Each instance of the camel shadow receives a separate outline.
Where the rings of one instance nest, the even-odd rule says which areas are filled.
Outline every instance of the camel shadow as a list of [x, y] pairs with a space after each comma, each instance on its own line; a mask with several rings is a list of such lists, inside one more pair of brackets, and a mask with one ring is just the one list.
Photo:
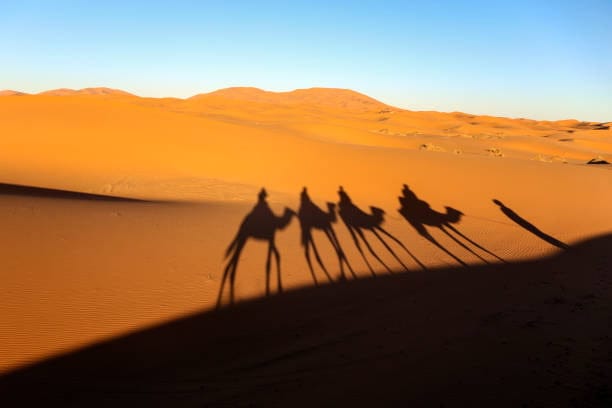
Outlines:
[[[418, 198], [414, 192], [404, 183], [402, 191], [402, 196], [398, 197], [401, 207], [398, 211], [412, 226], [419, 234], [446, 253], [463, 266], [467, 266], [466, 263], [437, 241], [429, 232], [425, 226], [429, 226], [438, 228], [460, 246], [484, 262], [489, 263], [485, 258], [472, 249], [468, 247], [466, 242], [504, 263], [503, 259], [474, 241], [461, 232], [452, 225], [460, 222], [461, 218], [464, 214], [460, 211], [451, 207], [445, 206], [446, 213], [441, 213], [431, 209], [428, 203]], [[462, 242], [459, 238], [462, 238], [466, 243]], [[452, 234], [448, 231], [452, 231], [455, 235]]]
[[370, 206], [371, 213], [369, 214], [360, 209], [354, 204], [349, 196], [341, 186], [338, 192], [340, 197], [339, 204], [339, 215], [349, 232], [354, 243], [373, 276], [375, 276], [375, 272], [364, 253], [359, 240], [361, 239], [371, 254], [389, 273], [393, 273], [391, 269], [380, 257], [374, 250], [364, 234], [364, 230], [372, 232], [374, 235], [397, 261], [407, 270], [409, 270], [396, 253], [382, 237], [381, 233], [400, 245], [423, 269], [427, 268], [410, 252], [402, 242], [380, 226], [384, 221], [384, 216], [385, 212], [381, 208]]
[[304, 187], [300, 196], [300, 206], [297, 215], [300, 222], [301, 232], [301, 244], [304, 249], [304, 253], [315, 285], [319, 285], [312, 264], [310, 253], [310, 249], [312, 248], [315, 258], [330, 282], [334, 281], [322, 261], [320, 256], [312, 234], [313, 230], [320, 230], [324, 232], [335, 251], [338, 258], [340, 269], [341, 279], [346, 279], [344, 265], [346, 265], [353, 277], [357, 277], [347, 259], [335, 232], [332, 225], [337, 219], [335, 208], [337, 204], [329, 202], [327, 204], [327, 212], [318, 207], [310, 198], [306, 187]]
[[564, 250], [568, 249], [568, 245], [549, 235], [545, 233], [529, 222], [520, 216], [515, 212], [511, 209], [507, 207], [500, 201], [496, 199], [493, 199], [492, 202], [499, 206], [501, 211], [510, 219], [523, 228], [550, 244]]
[[277, 268], [277, 288], [278, 292], [282, 292], [281, 272], [280, 263], [280, 255], [275, 243], [275, 234], [277, 230], [281, 230], [287, 227], [293, 216], [297, 214], [289, 208], [285, 208], [283, 215], [279, 217], [274, 214], [266, 200], [267, 194], [266, 190], [262, 188], [258, 195], [258, 202], [252, 210], [243, 220], [235, 237], [226, 250], [225, 259], [230, 258], [224, 270], [216, 305], [218, 309], [220, 307], [226, 282], [229, 278], [229, 290], [230, 304], [234, 304], [234, 292], [236, 272], [241, 253], [249, 238], [268, 241], [268, 248], [266, 264], [266, 296], [270, 295], [270, 281], [271, 255], [274, 254]]

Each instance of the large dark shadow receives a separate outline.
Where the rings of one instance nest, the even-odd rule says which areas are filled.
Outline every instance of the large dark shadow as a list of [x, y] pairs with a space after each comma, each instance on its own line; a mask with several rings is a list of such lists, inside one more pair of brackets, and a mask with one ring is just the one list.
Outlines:
[[95, 194], [56, 189], [28, 186], [14, 184], [0, 183], [0, 196], [4, 195], [9, 196], [23, 196], [60, 199], [83, 200], [110, 201], [125, 201], [144, 202], [147, 201], [133, 198], [120, 197]]
[[609, 320], [612, 315], [612, 234], [588, 240], [552, 257], [526, 262], [432, 269], [426, 273], [413, 272], [353, 280], [342, 283], [287, 291], [280, 295], [239, 303], [234, 307], [200, 313], [132, 333], [43, 361], [0, 377], [0, 407], [42, 406], [104, 407], [167, 406], [173, 407], [288, 406], [349, 406], [518, 407], [523, 406], [612, 407], [612, 327]]
[[277, 268], [277, 290], [282, 293], [282, 286], [280, 262], [280, 255], [275, 243], [275, 234], [277, 230], [282, 230], [290, 223], [291, 219], [297, 213], [289, 208], [285, 208], [283, 215], [279, 217], [274, 214], [266, 200], [267, 194], [266, 190], [262, 188], [258, 195], [258, 202], [249, 214], [243, 220], [235, 237], [226, 250], [225, 257], [229, 259], [224, 271], [222, 278], [217, 300], [217, 307], [221, 306], [225, 286], [229, 278], [229, 290], [230, 304], [234, 304], [234, 287], [237, 268], [242, 250], [250, 238], [267, 241], [268, 243], [268, 248], [265, 273], [266, 273], [266, 295], [270, 295], [270, 278], [271, 256], [274, 255]]
[[547, 234], [542, 231], [512, 210], [506, 206], [500, 201], [496, 199], [493, 199], [492, 202], [499, 206], [501, 211], [510, 219], [523, 228], [550, 244], [559, 248], [564, 249], [568, 249], [568, 245]]
[[383, 238], [380, 234], [381, 233], [395, 242], [401, 247], [423, 268], [425, 267], [406, 247], [402, 242], [383, 228], [381, 226], [384, 221], [384, 216], [385, 212], [381, 208], [370, 206], [370, 214], [365, 212], [355, 205], [350, 197], [341, 185], [338, 192], [340, 198], [339, 203], [339, 215], [348, 229], [353, 241], [373, 276], [375, 274], [374, 270], [367, 259], [359, 241], [361, 239], [373, 257], [392, 274], [392, 269], [386, 264], [374, 250], [365, 236], [364, 230], [372, 232], [375, 236], [398, 262], [407, 270], [409, 270], [396, 253]]
[[[460, 246], [484, 262], [489, 263], [486, 259], [470, 248], [457, 237], [463, 238], [463, 240], [500, 261], [505, 262], [504, 260], [465, 235], [452, 225], [459, 223], [463, 213], [456, 209], [446, 206], [446, 213], [441, 213], [432, 209], [428, 203], [418, 198], [414, 192], [404, 183], [402, 191], [402, 196], [398, 197], [401, 207], [398, 211], [415, 229], [419, 234], [446, 253], [462, 265], [466, 266], [467, 264], [457, 256], [437, 241], [429, 232], [425, 226], [438, 228]], [[456, 236], [450, 233], [448, 230], [452, 231]]]
[[300, 196], [300, 206], [298, 212], [301, 230], [301, 244], [304, 248], [305, 257], [307, 261], [315, 285], [319, 285], [312, 264], [310, 253], [311, 247], [318, 263], [330, 282], [333, 280], [322, 260], [319, 253], [312, 234], [313, 230], [319, 230], [324, 232], [334, 249], [337, 255], [340, 267], [341, 279], [346, 279], [344, 267], [345, 264], [354, 278], [356, 275], [347, 259], [334, 230], [332, 224], [336, 222], [337, 218], [335, 208], [335, 203], [327, 202], [327, 211], [322, 210], [312, 201], [308, 194], [306, 186], [304, 187]]

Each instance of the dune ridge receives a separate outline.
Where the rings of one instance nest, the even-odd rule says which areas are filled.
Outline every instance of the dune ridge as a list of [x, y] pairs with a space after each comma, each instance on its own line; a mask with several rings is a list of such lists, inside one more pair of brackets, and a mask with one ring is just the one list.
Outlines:
[[[37, 95], [53, 95], [57, 96], [88, 95], [109, 96], [107, 95], [132, 96], [154, 100], [199, 100], [218, 97], [245, 102], [254, 102], [276, 104], [307, 104], [327, 106], [337, 106], [348, 108], [363, 107], [369, 109], [389, 109], [389, 113], [396, 111], [406, 111], [425, 114], [438, 114], [451, 116], [461, 119], [487, 118], [505, 120], [516, 123], [521, 122], [545, 124], [550, 123], [563, 127], [583, 129], [595, 129], [610, 126], [612, 122], [596, 122], [580, 121], [576, 119], [540, 120], [521, 118], [509, 118], [500, 116], [478, 115], [460, 112], [413, 111], [391, 106], [362, 93], [350, 89], [340, 88], [316, 87], [300, 89], [289, 91], [269, 91], [254, 87], [228, 87], [206, 93], [199, 93], [187, 98], [169, 97], [162, 98], [150, 97], [141, 97], [123, 90], [105, 87], [90, 87], [81, 89], [61, 88], [39, 92]], [[23, 95], [32, 95], [24, 92], [10, 90], [0, 90], [0, 96]]]
[[22, 92], [11, 90], [4, 90], [0, 91], [0, 96], [16, 96], [25, 95], [27, 94]]
[[[471, 115], [463, 113], [420, 112], [394, 108], [361, 94], [349, 90], [328, 88], [314, 88], [283, 92], [271, 92], [244, 87], [225, 89], [184, 99], [174, 98], [141, 98], [123, 92], [106, 88], [88, 88], [79, 91], [69, 90], [49, 91], [52, 96], [61, 95], [63, 99], [42, 101], [48, 94], [26, 95], [28, 102], [17, 104], [14, 98], [4, 98], [0, 100], [7, 109], [29, 109], [34, 118], [41, 108], [41, 113], [50, 109], [64, 111], [60, 115], [70, 115], [70, 108], [84, 97], [94, 98], [78, 104], [75, 111], [83, 110], [85, 115], [101, 109], [105, 111], [120, 110], [123, 117], [138, 113], [147, 107], [151, 116], [160, 111], [176, 115], [185, 114], [215, 122], [219, 125], [230, 124], [243, 127], [243, 132], [255, 134], [263, 130], [273, 133], [283, 133], [324, 141], [358, 145], [397, 148], [464, 155], [483, 155], [501, 158], [514, 158], [552, 163], [584, 163], [599, 156], [608, 162], [612, 161], [612, 133], [610, 122], [596, 123], [573, 120], [543, 121]], [[178, 128], [196, 129], [196, 125], [177, 117]], [[97, 101], [95, 96], [113, 96], [113, 98]], [[66, 128], [72, 127], [66, 116]], [[125, 104], [132, 104], [136, 108], [128, 108]]]
[[297, 104], [354, 109], [371, 110], [388, 108], [389, 106], [366, 95], [348, 89], [332, 88], [318, 88], [298, 89], [286, 92], [272, 92], [250, 87], [233, 87], [219, 90], [204, 94], [195, 95], [189, 98], [191, 100], [204, 100], [217, 97], [245, 102], [251, 102], [284, 105], [290, 105]]
[[40, 92], [38, 95], [68, 96], [71, 95], [86, 95], [109, 96], [135, 96], [132, 94], [121, 90], [104, 87], [93, 87], [89, 88], [85, 88], [77, 90], [73, 89], [66, 88], [62, 88]]

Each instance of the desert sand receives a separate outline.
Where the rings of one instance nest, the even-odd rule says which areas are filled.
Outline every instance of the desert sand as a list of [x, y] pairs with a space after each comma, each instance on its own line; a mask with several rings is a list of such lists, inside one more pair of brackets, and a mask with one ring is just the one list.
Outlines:
[[[453, 406], [457, 401], [516, 406], [524, 403], [537, 405], [603, 405], [611, 401], [611, 298], [612, 165], [612, 124], [572, 120], [551, 121], [403, 110], [350, 90], [317, 88], [278, 93], [251, 88], [231, 88], [187, 98], [145, 98], [107, 88], [63, 89], [31, 95], [13, 91], [0, 92], [0, 249], [4, 266], [0, 270], [0, 391], [11, 401], [22, 401], [32, 388], [40, 391], [31, 398], [78, 406], [164, 402], [175, 406], [296, 405], [338, 405], [350, 401]], [[299, 210], [305, 186], [309, 203], [326, 211], [328, 202], [336, 203], [337, 218], [302, 213], [302, 224], [315, 226], [306, 239], [295, 216], [275, 232], [284, 292], [279, 294], [274, 253], [270, 270], [270, 296], [265, 297], [268, 242], [251, 238], [274, 224], [265, 217]], [[235, 263], [234, 305], [230, 305], [230, 267], [224, 292], [219, 296], [226, 266], [225, 251], [237, 236], [246, 240]], [[312, 273], [304, 253], [304, 241], [316, 244], [324, 270], [311, 250]], [[321, 225], [332, 228], [342, 251], [331, 242]], [[252, 210], [256, 221], [241, 224]], [[585, 164], [593, 158], [605, 164]], [[362, 255], [350, 232], [359, 240]]]

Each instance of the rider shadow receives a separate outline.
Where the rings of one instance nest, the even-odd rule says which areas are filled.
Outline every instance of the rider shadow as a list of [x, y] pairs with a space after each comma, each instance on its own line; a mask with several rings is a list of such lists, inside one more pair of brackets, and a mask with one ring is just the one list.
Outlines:
[[266, 296], [270, 295], [270, 281], [271, 255], [274, 254], [277, 267], [277, 286], [278, 292], [282, 292], [281, 272], [280, 263], [280, 255], [275, 243], [275, 234], [277, 230], [281, 230], [287, 227], [296, 212], [286, 207], [282, 216], [277, 216], [273, 213], [266, 200], [267, 194], [266, 190], [262, 188], [258, 195], [258, 202], [249, 214], [243, 220], [235, 237], [226, 250], [225, 259], [230, 258], [224, 270], [217, 300], [217, 308], [220, 307], [225, 285], [229, 278], [229, 288], [230, 304], [234, 304], [234, 291], [236, 272], [241, 253], [247, 241], [251, 238], [258, 240], [263, 240], [268, 242], [268, 248], [266, 264]]
[[400, 246], [425, 270], [425, 267], [406, 247], [401, 241], [382, 228], [381, 225], [384, 221], [384, 210], [377, 207], [370, 206], [371, 214], [366, 213], [356, 206], [341, 185], [338, 193], [340, 197], [339, 204], [339, 215], [349, 231], [354, 243], [373, 276], [375, 276], [375, 272], [366, 257], [359, 240], [361, 239], [369, 251], [385, 268], [389, 273], [393, 273], [391, 269], [379, 256], [373, 249], [364, 234], [364, 230], [372, 232], [395, 259], [408, 271], [407, 267], [380, 234], [384, 234]]
[[335, 203], [327, 202], [327, 211], [322, 210], [312, 201], [308, 194], [306, 186], [304, 187], [300, 196], [300, 206], [297, 215], [300, 222], [301, 232], [301, 244], [304, 248], [304, 253], [315, 285], [319, 285], [313, 268], [310, 255], [310, 249], [312, 248], [315, 258], [330, 282], [334, 281], [333, 280], [323, 262], [320, 256], [312, 234], [313, 230], [320, 230], [324, 232], [335, 251], [338, 258], [340, 269], [341, 279], [346, 279], [344, 265], [346, 265], [353, 277], [357, 277], [347, 259], [335, 232], [332, 225], [337, 219], [335, 208]]
[[517, 224], [538, 237], [543, 240], [552, 245], [565, 250], [569, 249], [568, 245], [545, 233], [529, 222], [520, 216], [515, 212], [511, 209], [507, 207], [500, 201], [496, 199], [491, 200], [499, 206], [501, 211], [509, 218]]
[[484, 262], [489, 263], [487, 260], [466, 245], [448, 231], [453, 231], [455, 234], [482, 251], [499, 260], [505, 262], [502, 258], [480, 245], [462, 233], [452, 225], [459, 223], [463, 213], [456, 209], [446, 206], [446, 213], [441, 213], [431, 209], [428, 203], [419, 199], [413, 191], [404, 183], [401, 197], [398, 197], [401, 207], [398, 211], [415, 229], [419, 234], [446, 253], [463, 266], [467, 266], [467, 264], [437, 241], [429, 232], [424, 225], [438, 228], [455, 242]]

